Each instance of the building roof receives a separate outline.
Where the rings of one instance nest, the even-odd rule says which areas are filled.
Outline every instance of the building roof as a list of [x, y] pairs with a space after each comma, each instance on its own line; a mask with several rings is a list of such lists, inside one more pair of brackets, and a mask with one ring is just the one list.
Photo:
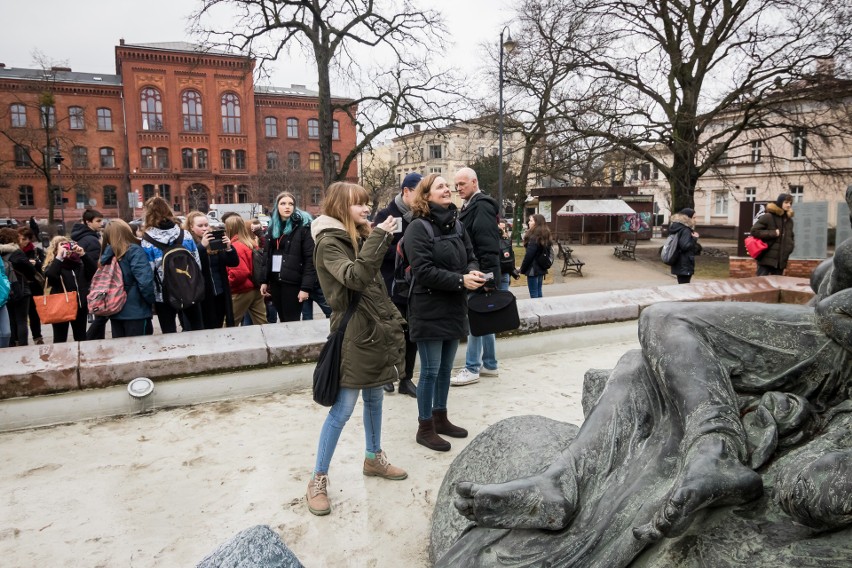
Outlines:
[[[307, 89], [305, 85], [291, 84], [291, 87], [269, 86], [263, 86], [255, 85], [254, 92], [258, 94], [267, 95], [279, 95], [302, 96], [315, 98], [319, 96], [318, 91]], [[333, 95], [331, 96], [334, 98], [340, 98]]]
[[626, 203], [619, 199], [592, 200], [569, 200], [556, 214], [560, 216], [606, 216], [633, 215], [637, 213]]
[[0, 68], [0, 79], [13, 79], [35, 81], [54, 81], [62, 83], [69, 83], [99, 85], [106, 85], [121, 86], [121, 78], [119, 75], [84, 72], [76, 72], [60, 70], [28, 69], [10, 68]]
[[184, 41], [176, 41], [172, 42], [136, 43], [135, 44], [121, 43], [118, 47], [125, 47], [171, 51], [188, 52], [193, 53], [237, 57], [248, 57], [242, 54], [230, 52]]

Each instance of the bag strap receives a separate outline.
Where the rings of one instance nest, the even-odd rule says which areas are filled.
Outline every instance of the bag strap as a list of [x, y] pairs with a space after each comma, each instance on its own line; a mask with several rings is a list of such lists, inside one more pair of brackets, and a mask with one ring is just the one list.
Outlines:
[[354, 313], [361, 298], [362, 294], [359, 292], [354, 292], [349, 305], [344, 315], [339, 329], [341, 332], [345, 332], [345, 330], [351, 318]]
[[177, 248], [184, 248], [181, 242], [183, 235], [183, 230], [181, 230], [181, 233], [172, 241], [167, 245], [160, 242], [156, 240], [151, 237], [147, 233], [143, 234], [143, 239], [165, 252]]

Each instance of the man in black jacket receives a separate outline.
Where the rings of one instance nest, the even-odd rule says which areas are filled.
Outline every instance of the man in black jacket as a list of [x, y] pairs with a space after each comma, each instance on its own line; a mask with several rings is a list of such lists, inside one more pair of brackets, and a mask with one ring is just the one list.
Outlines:
[[[466, 167], [459, 170], [455, 176], [455, 187], [463, 201], [463, 205], [459, 218], [470, 238], [481, 272], [491, 275], [482, 289], [486, 291], [494, 290], [501, 280], [500, 263], [501, 233], [498, 227], [499, 207], [495, 200], [480, 191], [476, 171]], [[496, 353], [496, 338], [494, 334], [483, 336], [468, 336], [465, 368], [461, 369], [458, 374], [451, 379], [451, 385], [460, 386], [477, 382], [480, 376], [498, 377]]]
[[[83, 248], [86, 256], [90, 257], [96, 265], [99, 263], [101, 250], [101, 232], [103, 228], [103, 214], [93, 209], [86, 209], [81, 220], [72, 227], [71, 238]], [[86, 340], [104, 339], [106, 324], [109, 318], [102, 316], [97, 316], [89, 320], [91, 324], [86, 333]]]
[[[407, 318], [407, 298], [393, 293], [393, 283], [397, 252], [397, 246], [412, 218], [411, 205], [415, 195], [414, 190], [423, 177], [418, 173], [412, 172], [406, 175], [401, 185], [401, 191], [390, 203], [387, 207], [377, 212], [374, 221], [374, 226], [382, 223], [387, 217], [392, 216], [402, 221], [396, 225], [402, 229], [395, 234], [381, 266], [381, 272], [392, 301], [399, 310], [403, 317]], [[406, 348], [405, 357], [405, 377], [400, 380], [399, 392], [416, 398], [416, 387], [411, 380], [413, 373], [417, 352], [416, 343], [411, 342], [407, 329], [405, 335]], [[383, 386], [386, 392], [393, 392], [394, 386], [390, 383]]]

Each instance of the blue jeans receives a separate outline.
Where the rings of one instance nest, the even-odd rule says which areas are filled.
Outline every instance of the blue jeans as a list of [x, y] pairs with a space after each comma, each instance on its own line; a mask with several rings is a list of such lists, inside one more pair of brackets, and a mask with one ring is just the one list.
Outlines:
[[5, 305], [0, 308], [0, 348], [8, 347], [10, 342], [11, 334], [11, 327], [8, 312], [8, 307]]
[[332, 310], [328, 304], [321, 288], [317, 286], [309, 293], [309, 299], [302, 303], [302, 320], [313, 320], [313, 304], [315, 301], [327, 318], [330, 318]]
[[421, 363], [419, 380], [417, 386], [417, 400], [419, 417], [422, 421], [431, 418], [433, 410], [446, 410], [450, 380], [454, 359], [459, 343], [458, 339], [416, 342]]
[[327, 474], [331, 460], [343, 428], [353, 412], [360, 392], [364, 403], [363, 418], [367, 452], [377, 453], [381, 452], [381, 429], [383, 397], [384, 393], [383, 388], [379, 386], [374, 388], [360, 389], [341, 388], [335, 403], [331, 408], [321, 430], [314, 473], [319, 474]]
[[529, 288], [530, 298], [539, 298], [543, 297], [542, 288], [544, 277], [544, 275], [537, 276], [527, 276], [528, 290]]
[[501, 279], [497, 289], [504, 291], [508, 291], [510, 288], [510, 273], [501, 273]]

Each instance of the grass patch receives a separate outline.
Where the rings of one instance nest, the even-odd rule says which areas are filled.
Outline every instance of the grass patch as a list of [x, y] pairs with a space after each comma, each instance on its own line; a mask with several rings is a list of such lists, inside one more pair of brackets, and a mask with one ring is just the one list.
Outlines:
[[[728, 257], [723, 257], [699, 255], [695, 259], [695, 272], [694, 279], [712, 280], [725, 279], [729, 278], [729, 261]], [[664, 274], [671, 274], [670, 267], [664, 264], [660, 259], [658, 247], [644, 248], [636, 248], [636, 256]]]

